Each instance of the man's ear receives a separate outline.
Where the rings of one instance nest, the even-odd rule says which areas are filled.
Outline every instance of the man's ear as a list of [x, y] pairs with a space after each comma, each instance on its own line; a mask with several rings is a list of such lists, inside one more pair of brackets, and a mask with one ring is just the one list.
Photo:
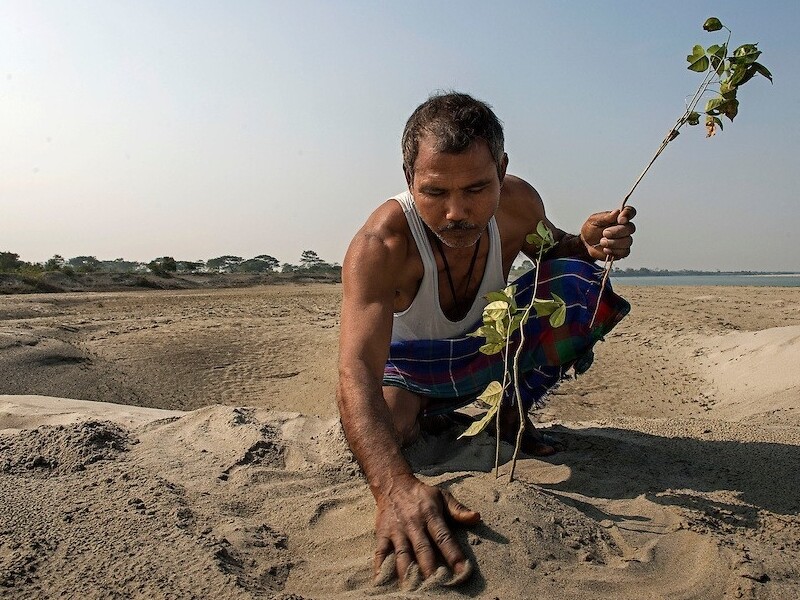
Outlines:
[[500, 168], [499, 175], [501, 188], [507, 171], [507, 169], [509, 163], [509, 159], [507, 153], [504, 153], [501, 163]]
[[409, 189], [410, 191], [412, 186], [413, 180], [413, 176], [410, 172], [406, 165], [404, 163], [403, 168], [404, 175]]

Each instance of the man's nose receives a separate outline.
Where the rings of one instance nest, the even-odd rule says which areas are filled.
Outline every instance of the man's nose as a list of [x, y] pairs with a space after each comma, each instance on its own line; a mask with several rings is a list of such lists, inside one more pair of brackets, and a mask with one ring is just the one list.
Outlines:
[[466, 203], [460, 199], [456, 198], [450, 201], [447, 207], [446, 219], [449, 221], [454, 222], [466, 221], [468, 216]]

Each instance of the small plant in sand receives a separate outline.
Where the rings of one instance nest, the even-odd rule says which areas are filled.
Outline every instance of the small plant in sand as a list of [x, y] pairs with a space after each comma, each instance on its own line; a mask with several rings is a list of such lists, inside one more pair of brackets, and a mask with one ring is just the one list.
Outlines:
[[[679, 135], [679, 131], [684, 125], [697, 126], [700, 122], [701, 116], [705, 115], [706, 138], [714, 136], [717, 130], [723, 131], [722, 115], [732, 122], [739, 112], [738, 90], [755, 76], [760, 75], [772, 81], [772, 75], [769, 70], [757, 61], [761, 54], [755, 43], [742, 44], [729, 54], [731, 31], [717, 17], [710, 17], [703, 23], [703, 29], [708, 32], [727, 31], [726, 40], [721, 44], [714, 44], [706, 48], [698, 44], [694, 46], [691, 53], [686, 58], [689, 70], [705, 74], [696, 92], [687, 99], [685, 110], [665, 136], [655, 154], [637, 179], [621, 203], [620, 210], [624, 208], [635, 190], [653, 164], [669, 143]], [[606, 257], [601, 285], [601, 295], [610, 274], [613, 259]], [[707, 98], [702, 114], [696, 110], [703, 98]], [[599, 305], [599, 299], [590, 324], [593, 327]]]
[[[519, 377], [519, 363], [525, 339], [525, 330], [523, 326], [528, 320], [532, 310], [540, 317], [548, 316], [550, 325], [555, 328], [564, 324], [566, 313], [566, 303], [555, 294], [551, 294], [551, 299], [537, 299], [539, 276], [538, 266], [545, 252], [556, 245], [552, 232], [543, 222], [539, 222], [536, 233], [529, 234], [526, 238], [527, 242], [537, 248], [536, 268], [531, 304], [525, 307], [518, 307], [515, 300], [516, 286], [512, 285], [501, 291], [489, 293], [486, 297], [489, 303], [483, 310], [483, 324], [471, 336], [485, 338], [486, 342], [479, 350], [486, 354], [504, 353], [503, 382], [492, 381], [478, 398], [488, 409], [486, 414], [467, 429], [460, 437], [476, 435], [485, 429], [494, 417], [496, 425], [495, 475], [499, 477], [500, 413], [504, 392], [512, 385], [520, 420], [509, 478], [513, 481], [513, 475], [525, 428], [526, 416], [521, 401]], [[512, 336], [519, 329], [520, 335], [511, 363]]]

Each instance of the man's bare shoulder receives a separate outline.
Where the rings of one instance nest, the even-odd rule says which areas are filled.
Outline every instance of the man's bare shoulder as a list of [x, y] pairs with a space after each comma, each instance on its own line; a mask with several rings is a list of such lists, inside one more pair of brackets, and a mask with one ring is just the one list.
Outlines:
[[348, 281], [369, 287], [374, 290], [383, 289], [394, 294], [410, 285], [422, 277], [421, 263], [403, 208], [397, 201], [390, 199], [379, 206], [369, 217], [356, 234], [351, 242], [343, 263], [343, 280], [347, 291]]
[[372, 251], [378, 251], [396, 258], [405, 257], [407, 253], [410, 234], [408, 224], [401, 206], [398, 202], [390, 199], [379, 206], [368, 218], [364, 224], [355, 235], [351, 243], [351, 249], [363, 246]]
[[506, 175], [503, 181], [499, 211], [512, 218], [526, 221], [543, 218], [544, 213], [543, 202], [537, 190], [525, 180], [512, 175]]

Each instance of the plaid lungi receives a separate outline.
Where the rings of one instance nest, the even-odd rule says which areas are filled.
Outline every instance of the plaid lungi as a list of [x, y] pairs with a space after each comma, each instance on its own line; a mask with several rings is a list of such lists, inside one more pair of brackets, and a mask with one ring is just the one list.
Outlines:
[[[565, 323], [556, 329], [549, 325], [548, 317], [537, 317], [533, 311], [525, 326], [525, 339], [520, 361], [520, 390], [525, 410], [541, 405], [542, 399], [564, 376], [571, 367], [581, 374], [591, 365], [593, 345], [612, 329], [630, 310], [629, 303], [613, 292], [607, 282], [593, 327], [589, 327], [597, 303], [603, 271], [598, 265], [577, 259], [543, 260], [536, 298], [550, 299], [552, 292], [565, 301], [567, 308]], [[423, 414], [430, 415], [450, 412], [473, 402], [492, 380], [503, 382], [503, 352], [492, 355], [483, 354], [478, 350], [485, 342], [484, 338], [464, 337], [450, 339], [392, 342], [383, 377], [383, 385], [400, 387], [430, 399], [430, 406]], [[530, 305], [536, 271], [530, 271], [516, 280], [517, 289], [515, 297], [519, 307]], [[504, 403], [513, 404], [513, 385], [505, 392]], [[519, 331], [512, 338], [512, 356], [519, 342]], [[479, 320], [469, 331], [474, 331], [483, 323]]]

